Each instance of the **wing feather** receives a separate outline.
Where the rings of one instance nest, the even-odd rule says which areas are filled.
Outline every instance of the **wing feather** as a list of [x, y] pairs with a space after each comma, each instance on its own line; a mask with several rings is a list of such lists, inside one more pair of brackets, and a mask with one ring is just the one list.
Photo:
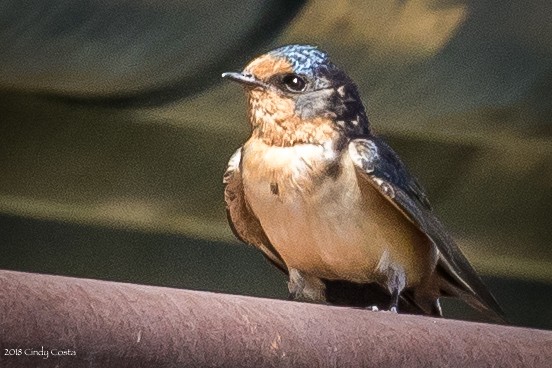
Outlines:
[[374, 137], [353, 139], [349, 145], [349, 153], [356, 167], [359, 176], [366, 178], [368, 182], [376, 188], [435, 244], [439, 252], [438, 271], [443, 272], [451, 287], [460, 297], [464, 297], [469, 304], [485, 312], [491, 317], [500, 321], [505, 321], [503, 312], [478, 275], [439, 220], [435, 216], [421, 186], [409, 172], [393, 150], [381, 139]]
[[270, 242], [257, 218], [250, 209], [245, 198], [244, 194], [240, 168], [241, 156], [241, 147], [230, 158], [223, 180], [225, 186], [224, 191], [228, 221], [236, 237], [245, 243], [254, 246], [262, 251], [266, 258], [282, 271], [288, 273], [285, 263]]

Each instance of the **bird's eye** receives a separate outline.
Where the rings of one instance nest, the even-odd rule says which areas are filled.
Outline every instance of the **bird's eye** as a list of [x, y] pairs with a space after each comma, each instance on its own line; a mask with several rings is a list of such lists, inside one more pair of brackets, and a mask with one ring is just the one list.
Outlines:
[[306, 80], [302, 77], [296, 74], [287, 74], [282, 77], [282, 82], [285, 87], [288, 90], [292, 92], [300, 92], [304, 90], [307, 84]]

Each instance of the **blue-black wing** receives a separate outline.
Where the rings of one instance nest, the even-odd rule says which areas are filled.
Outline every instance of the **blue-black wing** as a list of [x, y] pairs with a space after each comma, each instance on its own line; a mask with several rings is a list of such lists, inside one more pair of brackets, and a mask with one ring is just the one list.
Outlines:
[[376, 137], [353, 139], [349, 145], [349, 153], [357, 169], [357, 174], [369, 182], [429, 238], [435, 245], [439, 252], [439, 258], [437, 268], [448, 288], [446, 292], [460, 297], [473, 306], [483, 311], [490, 317], [501, 322], [505, 320], [503, 312], [480, 278], [444, 227], [434, 214], [422, 188], [414, 177], [410, 174], [395, 152], [382, 140]]

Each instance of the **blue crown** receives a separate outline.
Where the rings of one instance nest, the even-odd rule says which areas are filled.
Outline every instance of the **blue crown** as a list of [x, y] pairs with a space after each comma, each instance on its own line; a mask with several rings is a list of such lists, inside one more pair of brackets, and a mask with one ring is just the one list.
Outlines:
[[291, 44], [272, 50], [268, 54], [276, 57], [283, 58], [290, 62], [294, 73], [305, 75], [314, 79], [314, 89], [325, 88], [336, 85], [352, 82], [343, 71], [330, 61], [328, 54], [314, 46], [307, 45]]
[[269, 54], [278, 57], [282, 57], [286, 59], [290, 62], [295, 73], [314, 76], [316, 70], [322, 65], [329, 66], [331, 63], [327, 54], [323, 51], [314, 46], [308, 45], [301, 45], [293, 44], [278, 48], [269, 52]]

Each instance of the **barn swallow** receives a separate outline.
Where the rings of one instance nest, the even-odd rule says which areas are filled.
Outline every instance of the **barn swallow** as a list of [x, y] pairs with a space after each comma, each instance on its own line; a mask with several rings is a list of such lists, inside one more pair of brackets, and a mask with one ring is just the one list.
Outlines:
[[239, 83], [245, 87], [251, 136], [232, 156], [224, 176], [226, 208], [229, 222], [236, 236], [242, 241], [260, 249], [266, 258], [288, 275], [289, 294], [294, 299], [438, 316], [442, 315], [439, 298], [443, 296], [460, 298], [496, 321], [505, 321], [504, 314], [473, 268], [435, 215], [422, 188], [393, 150], [373, 132], [356, 86], [346, 73], [331, 62], [327, 54], [316, 47], [305, 45], [288, 45], [259, 56], [248, 64], [242, 72], [223, 73], [223, 77]]

